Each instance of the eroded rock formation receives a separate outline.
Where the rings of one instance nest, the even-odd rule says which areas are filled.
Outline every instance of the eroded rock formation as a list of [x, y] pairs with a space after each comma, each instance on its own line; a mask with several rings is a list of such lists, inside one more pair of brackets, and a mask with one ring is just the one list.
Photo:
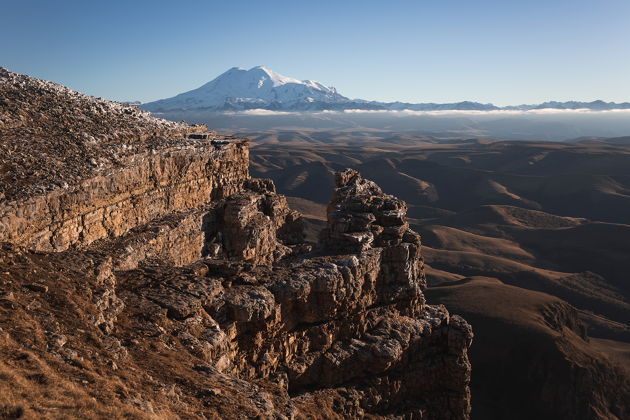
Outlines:
[[[140, 147], [135, 139], [124, 164], [107, 165], [100, 171], [86, 171], [83, 177], [63, 187], [18, 194], [6, 187], [9, 196], [0, 202], [0, 286], [0, 415], [52, 417], [165, 418], [394, 418], [467, 419], [470, 412], [468, 348], [472, 338], [470, 325], [441, 306], [427, 305], [422, 292], [426, 286], [419, 237], [406, 223], [406, 203], [382, 192], [378, 186], [351, 169], [339, 173], [320, 244], [305, 243], [300, 215], [289, 209], [285, 198], [277, 194], [271, 181], [248, 178], [247, 140], [202, 133], [200, 128], [170, 127], [182, 141], [148, 139], [160, 147]], [[51, 101], [59, 95], [79, 107], [92, 101], [47, 85]], [[41, 88], [41, 84], [9, 75], [12, 95], [21, 95], [14, 80]], [[89, 116], [81, 119], [84, 130], [91, 130]], [[12, 123], [5, 126], [9, 133], [24, 125]]]

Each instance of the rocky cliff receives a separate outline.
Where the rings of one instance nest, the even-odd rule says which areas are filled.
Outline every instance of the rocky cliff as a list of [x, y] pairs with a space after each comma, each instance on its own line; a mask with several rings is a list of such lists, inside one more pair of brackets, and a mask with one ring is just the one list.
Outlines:
[[0, 131], [3, 149], [11, 152], [2, 157], [0, 221], [0, 418], [397, 418], [466, 419], [470, 413], [468, 348], [473, 338], [470, 325], [441, 306], [427, 305], [422, 292], [426, 286], [419, 237], [406, 222], [406, 205], [351, 169], [338, 173], [326, 223], [319, 243], [305, 243], [300, 215], [290, 209], [271, 181], [249, 178], [247, 140], [223, 136], [194, 127], [152, 119], [136, 109], [80, 95], [62, 87], [2, 70], [0, 80], [3, 101]]

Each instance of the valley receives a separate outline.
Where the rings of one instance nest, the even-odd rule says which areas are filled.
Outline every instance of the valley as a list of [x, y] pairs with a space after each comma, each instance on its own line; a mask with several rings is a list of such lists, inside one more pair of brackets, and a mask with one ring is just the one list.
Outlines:
[[[206, 125], [158, 119], [135, 106], [89, 97], [56, 84], [0, 69], [0, 85], [3, 95], [0, 168], [0, 376], [0, 418], [55, 418], [56, 411], [73, 418], [279, 418], [594, 419], [625, 419], [630, 411], [630, 259], [630, 147], [626, 137], [581, 137], [566, 141], [500, 140], [493, 136], [461, 136], [440, 130], [439, 117], [433, 131], [396, 130], [375, 113], [340, 119], [320, 118], [324, 128], [334, 121], [349, 125], [343, 129], [232, 127], [234, 114], [222, 114], [228, 123], [213, 125], [226, 133], [210, 131]], [[248, 121], [274, 125], [275, 115], [247, 115]], [[313, 113], [288, 115], [306, 125], [321, 117]], [[480, 125], [463, 117], [467, 134], [479, 133]], [[272, 74], [272, 83], [296, 85]]]
[[0, 74], [0, 420], [630, 420], [630, 76], [630, 1], [419, 1], [241, 2], [69, 1], [30, 0], [3, 2]]
[[[594, 409], [566, 399], [566, 395], [581, 395], [591, 402], [617, 395], [619, 405], [630, 395], [630, 377], [622, 366], [630, 364], [630, 239], [630, 147], [603, 140], [567, 143], [460, 140], [438, 141], [394, 136], [359, 141], [340, 134], [268, 133], [253, 138], [252, 171], [256, 176], [273, 178], [280, 192], [287, 195], [293, 207], [304, 213], [313, 233], [323, 223], [333, 172], [346, 167], [355, 168], [380, 184], [384, 190], [405, 200], [409, 206], [410, 223], [422, 238], [429, 297], [467, 318], [474, 327], [475, 340], [471, 348], [473, 419], [554, 418], [575, 409], [574, 416]], [[524, 397], [529, 402], [526, 408], [520, 404]]]

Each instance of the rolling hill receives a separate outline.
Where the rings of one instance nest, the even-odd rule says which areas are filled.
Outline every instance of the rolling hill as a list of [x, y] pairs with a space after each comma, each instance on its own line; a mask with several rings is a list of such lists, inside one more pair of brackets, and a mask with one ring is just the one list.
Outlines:
[[[630, 147], [614, 142], [590, 142], [552, 143], [539, 141], [517, 142], [454, 139], [444, 142], [421, 137], [389, 135], [354, 137], [344, 133], [266, 133], [254, 138], [250, 165], [255, 176], [272, 178], [294, 207], [304, 213], [313, 233], [325, 217], [333, 171], [351, 166], [409, 204], [410, 225], [422, 235], [430, 299], [469, 319], [476, 333], [471, 355], [473, 366], [473, 419], [625, 418], [628, 414], [618, 410], [630, 397], [630, 373], [625, 367], [630, 359], [630, 281]], [[497, 333], [509, 343], [497, 348]]]

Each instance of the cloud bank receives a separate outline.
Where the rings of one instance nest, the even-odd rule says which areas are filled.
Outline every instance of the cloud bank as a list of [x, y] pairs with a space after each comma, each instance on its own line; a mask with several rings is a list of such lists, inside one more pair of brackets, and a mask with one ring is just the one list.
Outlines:
[[297, 111], [277, 111], [262, 109], [255, 109], [249, 110], [224, 112], [224, 114], [231, 115], [272, 116], [291, 116], [308, 115], [312, 116], [321, 115], [329, 116], [334, 115], [353, 115], [364, 114], [368, 115], [397, 116], [405, 117], [412, 116], [432, 116], [436, 117], [445, 116], [509, 116], [563, 115], [567, 116], [574, 115], [604, 115], [608, 114], [615, 115], [630, 114], [630, 109], [598, 110], [586, 109], [571, 109], [543, 108], [542, 109], [522, 110], [439, 110], [427, 111], [405, 110], [373, 110], [351, 109], [339, 111], [329, 110], [311, 112]]

